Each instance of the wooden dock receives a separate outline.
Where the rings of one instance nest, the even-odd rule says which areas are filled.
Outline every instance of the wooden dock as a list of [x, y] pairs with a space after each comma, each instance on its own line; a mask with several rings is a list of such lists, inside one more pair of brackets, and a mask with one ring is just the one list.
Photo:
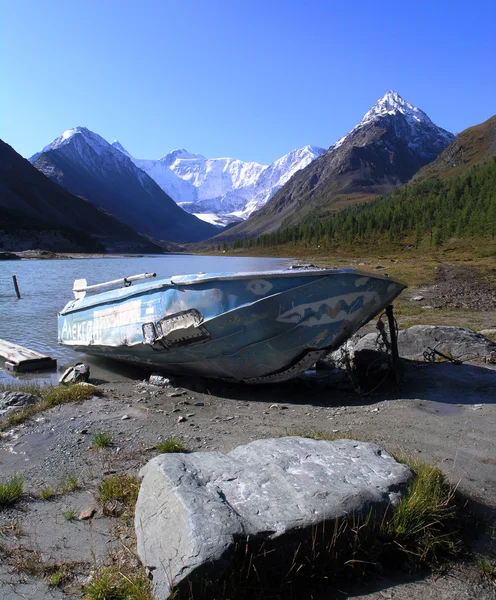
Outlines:
[[0, 339], [0, 357], [5, 358], [5, 368], [15, 372], [22, 372], [40, 370], [56, 369], [57, 365], [57, 360], [50, 357], [5, 340]]

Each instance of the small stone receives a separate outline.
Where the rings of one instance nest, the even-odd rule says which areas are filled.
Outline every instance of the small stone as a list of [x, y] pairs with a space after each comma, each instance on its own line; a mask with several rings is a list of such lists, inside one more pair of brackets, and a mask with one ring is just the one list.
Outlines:
[[204, 406], [204, 402], [197, 402], [193, 404], [195, 405], [193, 406], [197, 406], [200, 407]]
[[91, 506], [85, 509], [84, 509], [79, 513], [78, 520], [88, 520], [92, 518], [96, 513], [96, 508], [95, 506]]
[[167, 387], [171, 384], [171, 380], [161, 375], [156, 373], [152, 373], [149, 379], [149, 383], [153, 385], [163, 387]]
[[126, 414], [122, 416], [121, 419], [122, 420], [129, 420], [131, 417], [128, 415]]
[[187, 421], [187, 418], [184, 416], [179, 416], [177, 419], [177, 423], [181, 423]]
[[423, 296], [419, 295], [418, 296], [412, 297], [412, 301], [421, 301], [425, 298]]

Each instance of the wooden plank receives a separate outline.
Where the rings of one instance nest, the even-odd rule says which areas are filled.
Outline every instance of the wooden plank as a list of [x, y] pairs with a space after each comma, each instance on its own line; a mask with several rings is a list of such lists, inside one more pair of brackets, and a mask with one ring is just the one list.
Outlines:
[[0, 339], [0, 356], [6, 360], [5, 366], [10, 370], [22, 372], [23, 371], [46, 369], [52, 369], [57, 367], [57, 360], [50, 357], [24, 347], [5, 340]]

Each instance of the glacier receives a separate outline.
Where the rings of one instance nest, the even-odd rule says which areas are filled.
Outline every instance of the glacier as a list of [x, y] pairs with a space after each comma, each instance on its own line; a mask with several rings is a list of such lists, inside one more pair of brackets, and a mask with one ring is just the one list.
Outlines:
[[327, 150], [309, 145], [292, 151], [268, 165], [228, 158], [207, 158], [202, 155], [190, 153], [184, 149], [174, 150], [158, 160], [150, 160], [133, 158], [116, 139], [112, 145], [131, 159], [137, 167], [146, 172], [181, 208], [203, 220], [221, 226], [247, 219], [253, 212], [264, 206], [277, 191], [297, 172]]

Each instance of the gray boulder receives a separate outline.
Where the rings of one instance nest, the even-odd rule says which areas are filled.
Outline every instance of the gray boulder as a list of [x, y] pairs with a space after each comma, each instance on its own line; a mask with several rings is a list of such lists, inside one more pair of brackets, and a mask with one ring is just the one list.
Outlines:
[[[399, 355], [404, 358], [423, 360], [425, 351], [428, 355], [432, 348], [450, 357], [463, 361], [483, 359], [496, 351], [496, 344], [479, 333], [465, 328], [450, 326], [417, 325], [398, 332], [398, 347]], [[381, 337], [378, 333], [369, 333], [362, 337], [354, 336], [347, 341], [343, 346], [329, 355], [328, 360], [337, 367], [343, 367], [344, 359], [346, 355], [353, 361], [358, 363], [363, 362], [362, 357], [378, 360], [378, 355], [372, 353], [385, 350]]]
[[59, 384], [65, 384], [84, 383], [88, 381], [90, 376], [90, 366], [83, 363], [79, 362], [65, 370], [61, 377], [59, 379]]
[[152, 459], [141, 471], [143, 479], [136, 508], [135, 521], [139, 555], [143, 563], [153, 574], [153, 585], [157, 599], [167, 599], [173, 586], [181, 592], [188, 589], [203, 578], [217, 579], [229, 563], [240, 544], [267, 542], [276, 554], [284, 554], [295, 540], [312, 542], [318, 530], [320, 536], [327, 532], [332, 535], [334, 521], [343, 518], [359, 519], [373, 511], [378, 520], [406, 494], [413, 476], [412, 471], [376, 445], [351, 440], [319, 441], [298, 437], [260, 440], [238, 447], [229, 453], [207, 452], [188, 454], [165, 454]]
[[32, 394], [21, 392], [11, 391], [8, 391], [0, 393], [0, 418], [5, 417], [14, 412], [20, 411], [27, 406], [34, 404], [41, 401], [41, 398]]

